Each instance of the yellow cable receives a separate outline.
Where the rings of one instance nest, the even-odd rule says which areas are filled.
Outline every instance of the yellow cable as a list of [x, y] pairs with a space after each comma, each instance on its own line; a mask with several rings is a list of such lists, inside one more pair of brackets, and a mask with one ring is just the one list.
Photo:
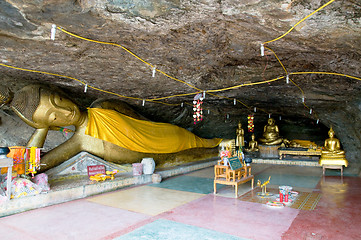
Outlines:
[[[59, 27], [56, 27], [65, 33], [77, 38], [91, 42], [103, 44], [116, 46], [121, 48], [142, 62], [148, 65], [153, 68], [154, 66], [141, 58], [126, 48], [119, 44], [94, 40], [82, 37], [78, 35], [69, 32]], [[225, 88], [213, 90], [204, 91], [211, 95], [218, 97], [230, 99], [229, 98], [214, 94], [211, 92], [217, 92], [229, 90], [245, 86], [249, 86], [267, 83], [279, 80], [285, 77], [280, 77], [275, 79], [259, 82], [247, 84], [243, 84]], [[297, 23], [287, 32], [281, 36], [277, 38], [269, 41], [262, 43], [265, 44], [281, 39], [294, 29], [295, 27], [308, 18], [325, 7], [332, 3], [335, 0], [331, 0], [301, 20]], [[171, 76], [164, 72], [158, 69], [154, 69], [158, 72], [171, 79], [182, 83], [188, 85], [188, 86], [197, 90], [202, 91], [202, 90], [186, 82]], [[158, 100], [162, 100], [175, 97], [186, 96], [195, 94], [197, 93], [189, 93], [185, 94], [180, 94], [169, 96], [146, 100], [148, 101], [152, 101], [156, 102]], [[334, 73], [312, 72], [301, 72], [299, 73], [290, 73], [293, 74], [307, 74], [311, 73], [326, 74], [330, 74], [348, 77], [354, 79], [361, 80], [360, 78], [355, 77], [343, 74]], [[275, 52], [271, 48], [266, 47], [266, 49], [272, 51], [275, 56], [287, 75], [288, 73], [286, 69], [280, 60]], [[304, 97], [304, 92], [300, 86], [296, 84], [293, 80], [290, 80], [294, 85], [298, 87]], [[103, 90], [92, 87], [91, 88], [104, 92], [124, 97], [124, 96], [116, 94]], [[126, 98], [142, 100], [138, 98], [126, 97]], [[250, 107], [238, 100], [242, 104], [248, 108]], [[307, 109], [307, 105], [303, 103]], [[171, 103], [166, 105], [172, 105]], [[167, 104], [162, 102], [160, 103]]]
[[206, 91], [210, 93], [214, 92], [218, 92], [234, 89], [247, 86], [259, 85], [260, 84], [268, 83], [272, 82], [277, 81], [284, 78], [284, 76], [280, 76], [282, 77], [278, 77], [274, 79], [258, 82], [248, 83], [246, 83], [234, 86], [220, 89], [208, 90]]
[[[288, 74], [288, 73], [285, 67], [282, 63], [280, 59], [278, 57], [276, 53], [271, 49], [267, 47], [265, 48], [273, 52], [274, 55], [284, 70], [286, 74], [287, 76]], [[302, 88], [292, 80], [290, 78], [289, 80], [297, 87], [298, 87], [304, 97], [304, 92]], [[304, 105], [307, 107], [305, 104]]]
[[[281, 61], [278, 57], [276, 53], [271, 49], [267, 47], [264, 47], [267, 49], [271, 51], [274, 55], [284, 70], [287, 75], [288, 75], [288, 72], [285, 67]], [[297, 87], [298, 87], [302, 94], [302, 95], [304, 99], [304, 94], [305, 96], [303, 89], [291, 79], [288, 79]], [[302, 102], [304, 106], [308, 109], [310, 109], [306, 104], [304, 100], [303, 102]], [[316, 117], [318, 115], [313, 111], [313, 113]]]
[[[219, 97], [220, 98], [229, 99], [227, 100], [232, 100], [235, 98], [231, 98], [222, 96], [215, 94], [212, 95]], [[244, 103], [239, 100], [236, 99], [236, 101], [240, 103], [246, 107], [246, 108], [250, 109], [250, 107]]]
[[180, 104], [175, 104], [162, 102], [154, 101], [153, 99], [150, 99], [146, 100], [146, 101], [154, 103], [161, 104], [169, 106], [177, 106]]
[[6, 67], [19, 70], [24, 71], [38, 73], [50, 75], [55, 76], [71, 79], [79, 82], [82, 84], [86, 85], [86, 83], [78, 79], [71, 77], [63, 75], [57, 74], [46, 72], [35, 70], [28, 69], [16, 67], [0, 63], [0, 65]]
[[[267, 47], [266, 48], [271, 51], [272, 51], [274, 55], [284, 70], [287, 76], [288, 74], [288, 72], [285, 67], [282, 63], [280, 59], [278, 57], [276, 53], [271, 49]], [[304, 92], [300, 86], [293, 81], [294, 80], [288, 79], [296, 86], [297, 86], [302, 93], [303, 97], [304, 96]]]
[[[286, 74], [287, 76], [288, 74], [288, 72], [285, 67], [281, 61], [278, 57], [276, 53], [271, 48], [265, 47], [267, 49], [271, 51], [274, 55], [284, 70]], [[303, 97], [304, 97], [304, 92], [301, 87], [292, 80], [289, 78], [290, 81], [297, 87], [298, 87], [301, 92]], [[304, 101], [303, 100], [303, 105], [308, 108]]]
[[303, 97], [305, 95], [304, 92], [300, 86], [293, 81], [294, 80], [288, 79], [297, 87], [298, 87], [302, 94]]
[[[157, 101], [175, 97], [192, 95], [200, 92], [192, 93], [180, 94], [169, 96], [151, 99], [144, 99], [133, 97], [129, 97], [108, 91], [88, 85], [89, 88], [106, 93], [114, 95], [119, 97], [131, 99], [136, 100], [141, 100], [168, 105], [172, 105], [174, 106], [179, 104], [171, 104]], [[113, 43], [94, 40], [86, 38], [80, 36], [69, 32], [57, 26], [58, 29], [67, 34], [80, 39], [96, 43], [116, 46], [121, 48], [142, 62], [148, 65], [153, 68], [154, 66], [141, 58], [126, 48], [119, 44]], [[214, 92], [220, 92], [247, 86], [251, 86], [256, 85], [273, 82], [285, 78], [283, 77], [279, 77], [274, 79], [258, 82], [243, 84], [225, 88], [204, 91], [213, 96], [232, 100], [232, 98], [225, 97], [211, 93]], [[356, 77], [344, 74], [327, 72], [296, 72], [288, 74], [286, 69], [280, 60], [277, 55], [271, 48], [264, 47], [272, 52], [284, 70], [287, 75], [314, 74], [324, 74], [342, 76], [358, 80], [361, 80], [361, 78]], [[35, 70], [21, 68], [8, 65], [0, 63], [0, 65], [6, 67], [19, 70], [50, 75], [55, 76], [71, 79], [76, 81], [84, 85], [87, 85], [86, 83], [78, 79], [64, 75]], [[285, 36], [295, 28], [299, 24], [315, 13], [332, 3], [335, 0], [331, 0], [315, 11], [307, 16], [297, 23], [287, 32], [281, 36], [268, 42], [264, 42], [263, 44], [269, 43], [280, 39]], [[171, 76], [162, 71], [158, 69], [154, 69], [165, 76], [169, 78], [187, 85], [190, 87], [202, 92], [202, 90], [186, 82]], [[298, 87], [304, 97], [304, 92], [300, 86], [290, 79], [293, 84]], [[240, 103], [249, 109], [251, 108], [239, 100], [236, 101]], [[304, 106], [309, 109], [309, 107], [303, 102]]]
[[[67, 34], [80, 39], [87, 41], [101, 44], [110, 45], [116, 46], [121, 48], [139, 60], [152, 68], [156, 67], [141, 58], [126, 48], [119, 44], [107, 42], [99, 41], [83, 37], [67, 31], [60, 27], [57, 27], [58, 29]], [[160, 70], [156, 68], [155, 70], [160, 73], [167, 77], [172, 79], [173, 80], [180, 82], [187, 85], [192, 88], [197, 90], [201, 90], [200, 89], [186, 82], [171, 76]]]
[[98, 91], [114, 95], [119, 97], [131, 99], [136, 100], [143, 100], [147, 101], [147, 99], [143, 99], [139, 98], [126, 96], [122, 95], [112, 92], [105, 90], [95, 87], [88, 85], [88, 87]]
[[264, 47], [267, 49], [271, 51], [271, 53], [272, 51], [274, 55], [284, 70], [287, 76], [288, 74], [288, 73], [286, 69], [276, 54], [273, 50], [267, 47]]
[[[122, 95], [108, 91], [88, 85], [89, 88], [123, 98], [126, 98], [136, 100], [144, 100], [150, 102], [158, 103], [166, 105], [175, 106], [179, 104], [173, 104], [161, 102], [157, 102], [160, 100], [176, 97], [183, 96], [192, 95], [200, 92], [181, 94], [164, 97], [152, 99], [143, 99], [134, 97], [130, 97]], [[232, 98], [225, 97], [211, 93], [214, 92], [219, 92], [233, 89], [242, 87], [262, 84], [271, 82], [286, 78], [282, 76], [274, 79], [258, 82], [243, 84], [238, 85], [221, 89], [210, 90], [204, 91], [208, 93], [207, 94], [222, 98], [224, 98], [232, 100]], [[78, 79], [64, 75], [35, 70], [28, 69], [16, 67], [0, 63], [0, 66], [2, 66], [18, 70], [24, 71], [44, 74], [66, 78], [74, 80], [86, 86], [86, 83]], [[288, 75], [294, 75], [317, 74], [321, 74], [334, 75], [346, 77], [358, 80], [361, 80], [361, 78], [356, 77], [345, 74], [326, 72], [295, 72]], [[305, 94], [302, 89], [292, 80], [290, 80], [293, 84], [299, 88], [303, 95]], [[240, 103], [246, 107], [246, 108], [250, 109], [250, 107], [239, 100], [236, 101]], [[283, 67], [286, 72], [287, 72], [283, 65], [279, 59], [275, 54], [278, 60]], [[258, 108], [259, 110], [268, 113], [264, 110]], [[303, 104], [308, 108], [308, 105]]]
[[298, 22], [293, 26], [285, 33], [279, 37], [269, 41], [263, 42], [264, 45], [268, 43], [270, 43], [278, 40], [282, 38], [292, 31], [295, 27], [314, 14], [324, 8], [336, 0], [331, 0], [325, 4], [310, 14], [308, 15]]
[[[135, 100], [142, 100], [150, 102], [158, 103], [166, 105], [179, 105], [177, 104], [173, 104], [156, 101], [159, 100], [172, 97], [173, 96], [163, 98], [155, 99], [145, 99], [133, 97], [126, 96], [122, 95], [112, 92], [95, 87], [85, 83], [85, 82], [75, 78], [69, 76], [58, 74], [47, 72], [35, 70], [28, 69], [17, 67], [12, 66], [1, 63], [0, 62], [0, 66], [2, 66], [13, 69], [30, 72], [39, 73], [47, 75], [57, 76], [59, 77], [71, 79], [76, 81], [84, 85], [87, 85], [87, 87], [98, 91], [117, 96], [123, 98], [125, 98]], [[194, 94], [192, 93], [190, 94], [183, 94], [185, 95], [189, 95]]]
[[[137, 58], [137, 59], [153, 68], [154, 66], [141, 58], [126, 48], [119, 44], [107, 42], [99, 41], [91, 39], [85, 38], [67, 31], [60, 27], [57, 27], [58, 29], [67, 34], [80, 39], [91, 42], [102, 44], [111, 45], [119, 47], [126, 51], [133, 56]], [[202, 92], [203, 90], [200, 89], [186, 82], [171, 76], [168, 74], [158, 69], [156, 69], [156, 71], [171, 79], [182, 83], [187, 85], [192, 88]], [[157, 98], [149, 100], [150, 101], [162, 100], [175, 97], [184, 96], [195, 94], [196, 93], [190, 93], [186, 94], [181, 94]], [[210, 92], [210, 95], [216, 96], [218, 95], [211, 94]], [[246, 106], [246, 105], [241, 102], [242, 104]], [[203, 92], [207, 92], [209, 91], [205, 91]]]
[[152, 99], [150, 99], [155, 101], [159, 100], [162, 100], [175, 97], [179, 97], [183, 96], [194, 95], [199, 93], [201, 92], [192, 92], [194, 93], [190, 93], [180, 94], [174, 95], [162, 97]]
[[361, 81], [361, 78], [353, 76], [352, 76], [345, 74], [338, 73], [326, 72], [295, 72], [288, 74], [291, 75], [298, 75], [313, 74], [334, 75], [341, 76], [345, 77], [350, 78]]

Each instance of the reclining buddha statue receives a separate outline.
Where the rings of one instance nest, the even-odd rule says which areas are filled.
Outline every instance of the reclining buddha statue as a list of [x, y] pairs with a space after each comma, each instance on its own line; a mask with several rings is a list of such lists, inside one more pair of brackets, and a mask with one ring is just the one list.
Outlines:
[[218, 152], [217, 146], [223, 140], [218, 138], [210, 139], [200, 138], [187, 130], [171, 124], [152, 122], [143, 117], [122, 101], [96, 101], [85, 111], [81, 111], [76, 104], [56, 91], [44, 86], [34, 85], [29, 85], [16, 92], [10, 106], [13, 111], [26, 123], [37, 129], [29, 140], [28, 146], [42, 147], [45, 141], [49, 130], [74, 125], [75, 129], [74, 135], [68, 140], [46, 153], [41, 159], [41, 172], [56, 166], [82, 151], [86, 151], [107, 161], [120, 164], [137, 162], [146, 157], [152, 157], [158, 165], [169, 166], [216, 156]]
[[283, 140], [279, 135], [279, 129], [277, 125], [276, 126], [275, 121], [273, 118], [269, 118], [267, 123], [268, 124], [264, 126], [264, 130], [263, 137], [259, 139], [260, 143], [266, 145], [276, 145], [281, 144]]
[[333, 137], [335, 136], [335, 132], [334, 131], [331, 127], [328, 133], [329, 137], [330, 138], [326, 139], [324, 145], [322, 149], [321, 156], [319, 163], [321, 165], [343, 165], [347, 167], [348, 166], [348, 162], [345, 156], [345, 151], [341, 150], [340, 142], [337, 138]]

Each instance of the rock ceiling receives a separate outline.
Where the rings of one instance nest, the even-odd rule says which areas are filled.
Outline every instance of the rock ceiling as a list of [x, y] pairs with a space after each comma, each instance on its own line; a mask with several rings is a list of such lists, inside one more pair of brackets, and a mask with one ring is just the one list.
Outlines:
[[[30, 83], [43, 83], [60, 87], [85, 107], [98, 97], [117, 97], [94, 88], [137, 99], [121, 98], [139, 108], [146, 99], [144, 111], [151, 111], [162, 120], [177, 122], [184, 112], [178, 113], [181, 103], [191, 104], [195, 93], [206, 91], [205, 109], [222, 116], [240, 116], [254, 111], [257, 106], [257, 114], [280, 116], [292, 116], [319, 120], [327, 125], [334, 124], [338, 135], [347, 142], [356, 141], [359, 147], [361, 137], [359, 120], [361, 115], [361, 70], [360, 66], [361, 52], [361, 3], [357, 0], [338, 0], [334, 1], [316, 0], [241, 0], [202, 0], [198, 1], [164, 0], [35, 0], [31, 1], [15, 0], [0, 0], [0, 77], [3, 84], [8, 86], [14, 91]], [[57, 29], [55, 40], [49, 40], [52, 24], [77, 36], [103, 42], [99, 43], [75, 37]], [[293, 30], [278, 40], [265, 44], [265, 56], [261, 56], [260, 45], [286, 34], [294, 25]], [[62, 75], [67, 77], [53, 76], [48, 74], [23, 71], [8, 66]], [[177, 105], [177, 107], [151, 103], [150, 100], [164, 97], [160, 102]], [[342, 133], [342, 129], [349, 123], [347, 129], [355, 133], [351, 136]], [[307, 19], [303, 19], [326, 3], [330, 3]], [[152, 76], [152, 66], [156, 66], [155, 77]], [[289, 75], [290, 83], [286, 83], [286, 70]], [[88, 91], [84, 93], [84, 84], [88, 84]], [[318, 74], [310, 72], [323, 72]]]

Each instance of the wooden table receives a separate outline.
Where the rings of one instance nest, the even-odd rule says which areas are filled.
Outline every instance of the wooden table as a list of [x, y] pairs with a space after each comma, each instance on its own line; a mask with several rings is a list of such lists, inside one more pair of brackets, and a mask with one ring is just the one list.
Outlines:
[[323, 175], [325, 175], [325, 170], [328, 169], [340, 169], [341, 171], [341, 178], [343, 175], [343, 165], [322, 165], [323, 169]]
[[306, 150], [297, 150], [293, 148], [289, 150], [285, 148], [286, 149], [279, 149], [278, 151], [279, 155], [279, 159], [283, 159], [284, 157], [284, 155], [295, 155], [312, 156], [321, 156], [321, 149], [309, 149], [305, 151]]
[[244, 164], [242, 164], [244, 165], [240, 168], [236, 170], [232, 170], [230, 166], [219, 165], [215, 165], [214, 168], [215, 173], [214, 184], [214, 194], [216, 194], [217, 190], [216, 184], [231, 185], [235, 186], [235, 197], [238, 198], [238, 186], [241, 184], [246, 182], [251, 181], [252, 190], [254, 187], [254, 177], [251, 173], [251, 167]]
[[235, 197], [238, 198], [238, 186], [243, 183], [247, 182], [251, 180], [251, 184], [252, 190], [254, 187], [254, 177], [253, 175], [249, 175], [251, 176], [240, 178], [242, 179], [237, 179], [234, 181], [228, 181], [224, 178], [225, 179], [219, 178], [221, 179], [214, 180], [214, 193], [215, 195], [217, 191], [216, 187], [216, 184], [231, 185], [235, 186]]

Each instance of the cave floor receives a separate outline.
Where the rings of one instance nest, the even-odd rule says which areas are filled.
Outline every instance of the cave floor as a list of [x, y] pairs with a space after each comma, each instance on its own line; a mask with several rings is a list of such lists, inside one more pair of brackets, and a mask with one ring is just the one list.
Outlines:
[[[326, 176], [322, 176], [322, 169], [317, 167], [293, 166], [262, 164], [252, 164], [252, 172], [257, 180], [263, 182], [272, 176], [266, 191], [270, 193], [267, 197], [258, 196], [261, 190], [258, 186], [252, 190], [249, 182], [241, 185], [238, 198], [234, 198], [234, 189], [230, 186], [219, 185], [217, 194], [213, 194], [213, 166], [199, 170], [164, 179], [159, 185], [154, 183], [137, 185], [110, 192], [0, 218], [0, 230], [3, 239], [115, 239], [119, 240], [128, 239], [268, 239], [361, 239], [361, 229], [357, 226], [361, 221], [361, 178], [345, 170], [343, 178], [338, 170], [326, 170]], [[266, 204], [277, 200], [278, 187], [284, 185], [293, 186], [292, 203], [288, 203], [283, 206], [271, 206]]]

